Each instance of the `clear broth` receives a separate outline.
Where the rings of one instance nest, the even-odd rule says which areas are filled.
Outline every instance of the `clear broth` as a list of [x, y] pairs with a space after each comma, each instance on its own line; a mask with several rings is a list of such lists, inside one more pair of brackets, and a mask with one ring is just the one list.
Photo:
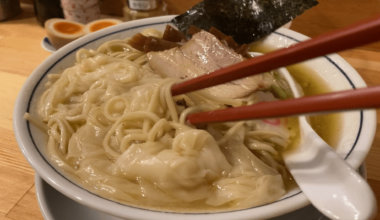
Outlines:
[[[289, 72], [295, 80], [302, 88], [305, 96], [315, 95], [325, 93], [331, 92], [332, 90], [326, 81], [319, 76], [317, 72], [309, 68], [305, 64], [300, 63], [286, 67]], [[331, 114], [322, 114], [308, 117], [312, 127], [321, 138], [333, 148], [336, 149], [338, 144], [341, 133], [340, 129], [342, 124], [342, 118], [341, 113], [335, 113]], [[251, 46], [250, 51], [254, 52], [267, 53], [276, 50], [276, 48], [272, 48], [265, 46], [261, 44], [255, 44]]]
[[[309, 117], [309, 120], [312, 127], [321, 138], [333, 148], [336, 149], [340, 135], [340, 129], [342, 121], [341, 113], [334, 113], [332, 114], [324, 114], [312, 116]], [[315, 73], [316, 72], [301, 64], [298, 64], [287, 67], [289, 72], [295, 80], [299, 83], [302, 88], [305, 95], [306, 96], [314, 95], [319, 94], [331, 92], [332, 90], [324, 80]]]

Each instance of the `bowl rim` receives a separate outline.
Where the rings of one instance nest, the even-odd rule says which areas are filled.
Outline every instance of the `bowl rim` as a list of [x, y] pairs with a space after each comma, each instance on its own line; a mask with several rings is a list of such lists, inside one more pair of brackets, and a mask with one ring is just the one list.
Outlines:
[[[268, 205], [259, 206], [241, 210], [212, 213], [176, 213], [138, 208], [126, 205], [110, 200], [102, 198], [86, 190], [64, 177], [52, 167], [40, 152], [36, 153], [37, 147], [28, 147], [35, 142], [28, 134], [31, 135], [28, 122], [23, 119], [24, 112], [29, 112], [32, 97], [37, 86], [54, 65], [80, 48], [92, 42], [113, 34], [137, 28], [159, 24], [169, 23], [174, 16], [161, 16], [163, 17], [148, 18], [120, 24], [85, 36], [63, 47], [49, 57], [35, 69], [25, 82], [20, 91], [16, 100], [13, 117], [13, 123], [16, 139], [23, 154], [29, 163], [44, 180], [56, 189], [75, 201], [90, 207], [119, 217], [139, 219], [177, 219], [179, 216], [182, 219], [191, 219], [194, 217], [201, 219], [209, 219], [213, 218], [224, 219], [229, 219], [238, 217], [242, 219], [248, 219], [252, 218], [258, 208], [263, 212], [258, 218], [268, 218], [277, 216], [303, 207], [309, 204], [309, 202], [304, 194], [300, 192], [294, 194], [270, 204], [270, 205], [281, 206], [281, 208], [274, 209]], [[361, 120], [358, 136], [352, 149], [345, 158], [348, 163], [354, 168], [358, 168], [364, 160], [370, 149], [376, 132], [376, 110], [360, 110]], [[365, 82], [356, 71], [342, 58], [336, 54], [324, 56], [328, 60], [347, 76], [346, 77], [354, 88], [366, 86]], [[296, 41], [308, 40], [308, 37], [296, 32], [286, 29], [278, 29], [275, 33]], [[355, 146], [359, 146], [362, 148], [359, 155], [354, 150]], [[29, 98], [25, 98], [25, 94], [31, 95]], [[73, 183], [75, 187], [66, 187], [72, 185]], [[365, 139], [362, 134], [365, 134]]]

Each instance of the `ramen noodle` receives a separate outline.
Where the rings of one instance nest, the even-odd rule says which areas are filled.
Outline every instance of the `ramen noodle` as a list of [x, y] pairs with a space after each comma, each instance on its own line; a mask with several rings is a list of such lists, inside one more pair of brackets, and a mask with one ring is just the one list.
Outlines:
[[[52, 163], [58, 166], [81, 186], [94, 193], [103, 197], [130, 205], [159, 210], [194, 212], [239, 209], [270, 203], [284, 195], [286, 191], [284, 180], [289, 177], [283, 165], [279, 152], [285, 149], [297, 134], [289, 127], [287, 119], [261, 120], [209, 124], [198, 128], [186, 122], [186, 116], [191, 113], [253, 104], [260, 101], [271, 101], [276, 99], [270, 91], [258, 91], [246, 97], [234, 99], [213, 96], [206, 89], [172, 97], [170, 88], [173, 84], [181, 82], [181, 79], [163, 78], [154, 71], [147, 62], [147, 55], [131, 47], [126, 39], [107, 42], [95, 50], [80, 49], [76, 55], [76, 64], [59, 74], [48, 74], [47, 88], [40, 98], [37, 109], [42, 123], [30, 115], [25, 116], [48, 133], [47, 150]], [[276, 84], [274, 73], [265, 73]]]

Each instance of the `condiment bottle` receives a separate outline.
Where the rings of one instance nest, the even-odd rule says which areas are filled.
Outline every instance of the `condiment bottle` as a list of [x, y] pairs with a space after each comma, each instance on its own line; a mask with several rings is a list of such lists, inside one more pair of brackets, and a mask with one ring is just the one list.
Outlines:
[[168, 11], [166, 3], [161, 1], [162, 0], [127, 0], [127, 3], [123, 10], [124, 14], [124, 17], [126, 21], [139, 19], [151, 17], [154, 17], [168, 14]]
[[61, 7], [61, 3], [60, 0], [34, 0], [34, 9], [37, 20], [41, 26], [44, 26], [46, 20], [50, 19], [51, 18], [64, 18], [63, 11]]
[[101, 16], [100, 11], [99, 4], [98, 0], [61, 0], [61, 5], [63, 9], [64, 13], [65, 19], [72, 21], [81, 23], [86, 24], [92, 21], [99, 19]]

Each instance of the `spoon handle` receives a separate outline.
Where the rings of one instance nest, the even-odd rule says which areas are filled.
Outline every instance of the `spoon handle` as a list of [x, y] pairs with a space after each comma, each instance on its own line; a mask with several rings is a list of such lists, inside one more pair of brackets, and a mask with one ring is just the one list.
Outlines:
[[174, 96], [221, 84], [249, 76], [266, 72], [275, 69], [304, 61], [313, 58], [332, 53], [356, 47], [362, 45], [371, 43], [380, 40], [380, 15], [356, 23], [335, 31], [323, 34], [315, 38], [295, 44], [288, 48], [284, 48], [267, 54], [244, 61], [228, 67], [217, 70], [211, 73], [200, 76], [186, 81], [172, 86], [172, 95]]
[[376, 200], [372, 190], [366, 181], [344, 160], [314, 132], [307, 122], [305, 117], [300, 117], [300, 127], [302, 127], [302, 139], [299, 148], [283, 153], [285, 163], [292, 175], [303, 192], [314, 206], [325, 215], [331, 219], [360, 219], [365, 220], [374, 218], [377, 211]]
[[248, 120], [254, 119], [271, 118], [299, 115], [302, 114], [324, 112], [331, 111], [376, 108], [380, 107], [380, 86], [376, 86], [372, 87], [331, 93], [327, 94], [311, 96], [280, 101], [268, 102], [263, 102], [247, 106], [223, 109], [193, 114], [188, 115], [187, 120], [192, 124], [209, 123], [229, 121]]

